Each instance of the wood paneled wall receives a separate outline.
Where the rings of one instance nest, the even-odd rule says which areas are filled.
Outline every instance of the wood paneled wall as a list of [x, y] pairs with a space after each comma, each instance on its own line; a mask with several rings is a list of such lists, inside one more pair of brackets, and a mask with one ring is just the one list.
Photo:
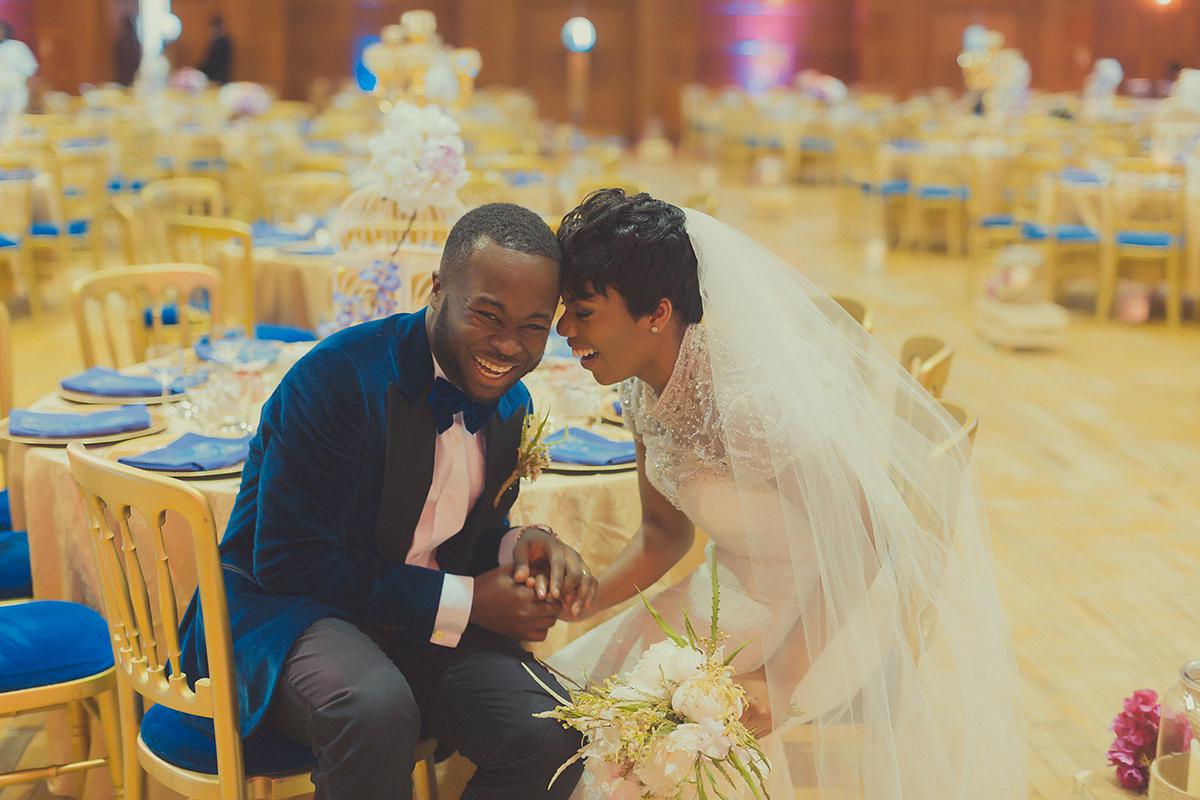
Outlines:
[[[1200, 0], [1174, 0], [1165, 8], [1152, 0], [742, 0], [332, 0], [173, 0], [173, 8], [184, 24], [184, 33], [167, 53], [176, 66], [198, 64], [204, 55], [212, 15], [221, 14], [234, 43], [234, 77], [275, 86], [284, 97], [303, 98], [316, 78], [339, 80], [350, 76], [355, 43], [414, 8], [428, 8], [437, 14], [440, 32], [449, 44], [479, 48], [484, 60], [479, 85], [523, 86], [533, 93], [547, 118], [567, 119], [566, 54], [559, 39], [562, 23], [581, 12], [595, 23], [599, 42], [590, 57], [590, 85], [585, 126], [590, 130], [636, 136], [651, 117], [664, 118], [671, 133], [678, 132], [678, 89], [692, 80], [718, 86], [734, 80], [734, 43], [745, 36], [745, 22], [737, 14], [783, 14], [778, 26], [795, 56], [794, 69], [816, 68], [863, 87], [888, 91], [899, 97], [936, 86], [963, 88], [956, 60], [964, 26], [979, 22], [1004, 33], [1008, 44], [1022, 50], [1031, 65], [1035, 89], [1078, 90], [1096, 58], [1110, 56], [1121, 60], [1127, 77], [1162, 78], [1169, 62], [1200, 68]], [[102, 82], [112, 77], [112, 35], [121, 11], [138, 0], [0, 0], [0, 11], [18, 17], [21, 37], [31, 42], [42, 63], [42, 77], [54, 88], [75, 91], [81, 82]]]

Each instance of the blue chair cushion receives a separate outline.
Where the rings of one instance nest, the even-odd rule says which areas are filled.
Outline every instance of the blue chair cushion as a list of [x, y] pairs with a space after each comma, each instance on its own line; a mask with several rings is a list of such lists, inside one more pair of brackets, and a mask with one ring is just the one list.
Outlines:
[[[217, 765], [214, 733], [211, 719], [186, 714], [156, 704], [144, 714], [140, 731], [141, 737], [146, 746], [162, 759], [179, 767], [204, 774], [217, 775]], [[262, 726], [251, 735], [243, 739], [243, 748], [245, 771], [248, 776], [255, 776], [297, 772], [312, 768], [316, 762], [312, 750], [278, 733], [266, 726]]]
[[12, 529], [10, 502], [9, 493], [8, 489], [0, 490], [0, 531], [7, 531]]
[[278, 341], [287, 343], [294, 342], [317, 341], [316, 333], [310, 330], [298, 327], [265, 323], [255, 326], [255, 338], [262, 340]]
[[[61, 234], [61, 226], [52, 222], [39, 222], [32, 225], [30, 229], [31, 236], [56, 236]], [[79, 220], [73, 220], [68, 223], [67, 230], [68, 234], [74, 236], [85, 234], [88, 229], [88, 220], [81, 219]]]
[[960, 186], [934, 185], [927, 185], [918, 187], [917, 192], [918, 197], [924, 199], [956, 199], [965, 200], [969, 193], [968, 187]]
[[[162, 321], [164, 325], [173, 325], [178, 323], [178, 310], [175, 303], [167, 303], [162, 308]], [[192, 308], [202, 311], [208, 311], [210, 307], [210, 301], [206, 293], [204, 295], [190, 299], [187, 305]], [[143, 313], [144, 324], [149, 328], [153, 323], [153, 308], [146, 308]]]
[[1048, 235], [1047, 229], [1043, 226], [1037, 223], [1029, 222], [1024, 222], [1022, 225], [1022, 238], [1034, 241], [1041, 241], [1046, 239]]
[[876, 191], [882, 196], [895, 196], [907, 194], [909, 186], [908, 181], [903, 179], [893, 179], [877, 184], [863, 183], [862, 186], [863, 191], [868, 193]]
[[988, 214], [980, 217], [980, 225], [985, 228], [1006, 227], [1015, 225], [1015, 219], [1012, 214], [1004, 213], [998, 214]]
[[32, 597], [32, 584], [28, 537], [25, 531], [10, 531], [0, 532], [0, 600]]
[[1084, 225], [1078, 224], [1063, 224], [1056, 227], [1056, 236], [1059, 242], [1075, 242], [1098, 243], [1100, 238], [1096, 231]]
[[814, 137], [806, 136], [801, 138], [800, 147], [802, 151], [819, 152], [829, 153], [834, 152], [834, 143], [832, 139], [827, 137]]
[[107, 623], [100, 614], [81, 604], [52, 600], [42, 600], [0, 606], [0, 691], [10, 691], [65, 682], [97, 674], [114, 665]]
[[1123, 245], [1143, 246], [1161, 248], [1170, 247], [1173, 243], [1173, 237], [1169, 234], [1164, 232], [1142, 231], [1119, 231], [1116, 237], [1117, 243]]
[[20, 239], [0, 234], [0, 248], [16, 247], [20, 246]]

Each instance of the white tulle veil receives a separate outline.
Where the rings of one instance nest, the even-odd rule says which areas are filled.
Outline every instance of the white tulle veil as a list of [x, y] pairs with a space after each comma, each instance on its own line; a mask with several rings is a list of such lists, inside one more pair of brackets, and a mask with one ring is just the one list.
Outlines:
[[811, 787], [805, 797], [930, 800], [1023, 798], [1026, 794], [1025, 743], [1013, 647], [997, 588], [980, 491], [969, 442], [953, 418], [829, 297], [755, 241], [703, 213], [686, 209], [687, 226], [698, 260], [716, 414], [729, 458], [753, 562], [764, 565], [754, 580], [778, 598], [777, 612], [761, 632], [773, 715], [783, 723], [764, 742], [774, 763], [770, 789], [773, 798], [793, 798], [793, 786]]

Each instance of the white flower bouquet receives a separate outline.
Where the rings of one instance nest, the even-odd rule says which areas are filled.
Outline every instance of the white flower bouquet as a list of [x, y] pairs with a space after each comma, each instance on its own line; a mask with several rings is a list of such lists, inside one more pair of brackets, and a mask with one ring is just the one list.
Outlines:
[[769, 797], [764, 784], [770, 764], [751, 732], [740, 721], [744, 703], [744, 690], [732, 680], [731, 662], [741, 648], [726, 657], [718, 641], [726, 637], [717, 627], [719, 592], [715, 559], [712, 564], [712, 627], [707, 637], [699, 637], [685, 614], [686, 636], [676, 633], [642, 595], [643, 601], [668, 638], [650, 646], [633, 669], [602, 684], [570, 691], [569, 701], [541, 684], [561, 704], [553, 710], [534, 715], [557, 719], [587, 736], [587, 743], [555, 774], [581, 758], [587, 763], [605, 796], [619, 800], [649, 800], [726, 798], [729, 792], [740, 794], [747, 785], [758, 799]]

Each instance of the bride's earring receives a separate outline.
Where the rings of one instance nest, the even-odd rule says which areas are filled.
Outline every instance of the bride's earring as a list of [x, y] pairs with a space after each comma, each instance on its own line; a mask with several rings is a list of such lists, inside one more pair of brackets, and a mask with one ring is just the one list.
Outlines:
[[658, 326], [651, 326], [650, 330], [651, 330], [652, 333], [657, 333], [660, 331], [659, 330]]

